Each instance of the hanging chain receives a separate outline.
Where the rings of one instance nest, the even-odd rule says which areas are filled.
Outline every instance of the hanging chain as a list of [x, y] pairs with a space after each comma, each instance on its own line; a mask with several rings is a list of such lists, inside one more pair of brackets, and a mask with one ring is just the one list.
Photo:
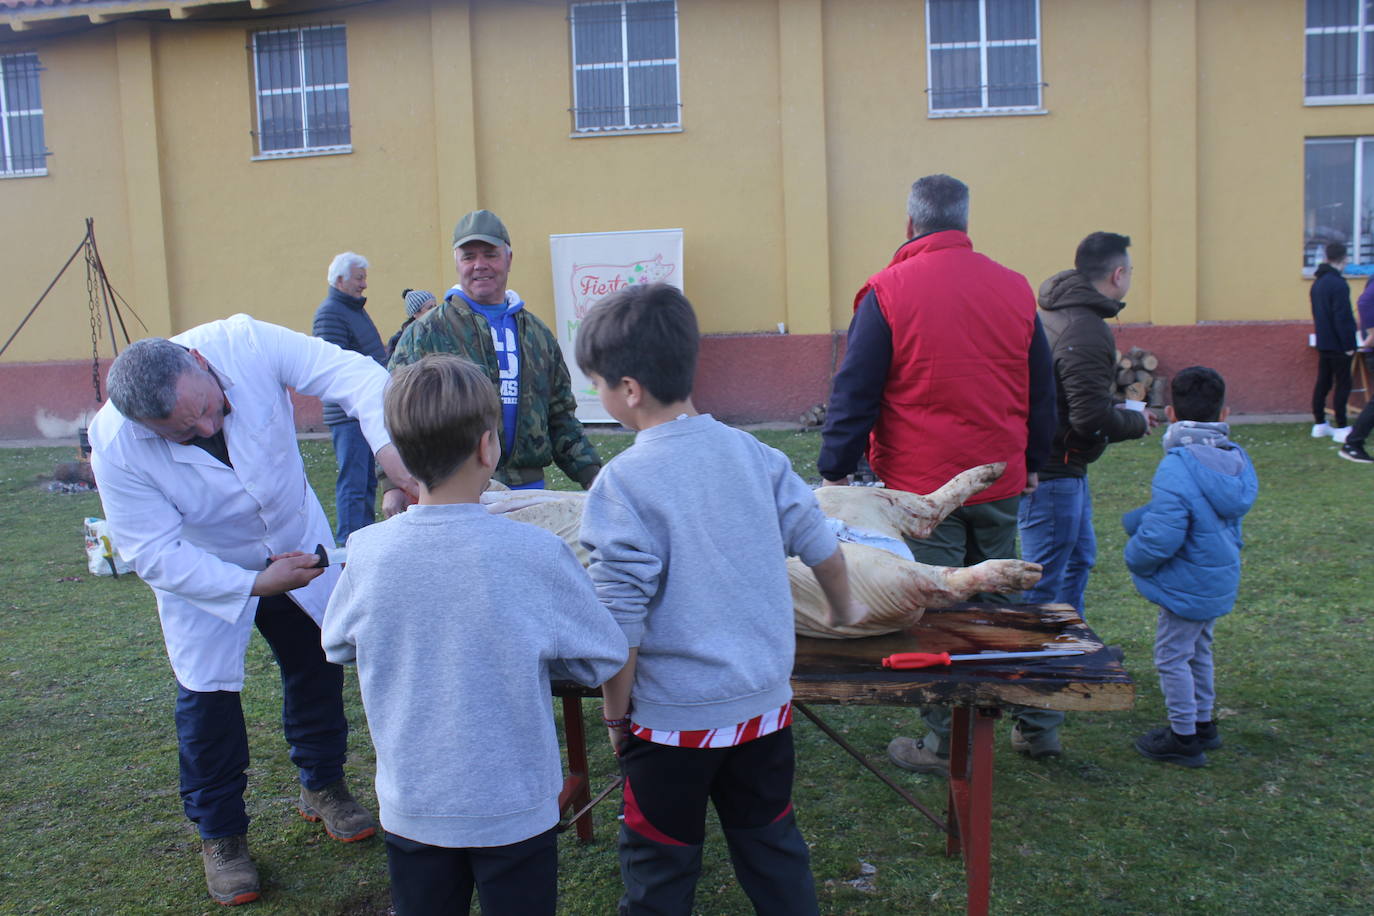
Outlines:
[[102, 400], [99, 366], [99, 344], [100, 328], [96, 300], [97, 272], [93, 248], [89, 245], [89, 235], [85, 248], [86, 276], [92, 359], [92, 382], [97, 402]]

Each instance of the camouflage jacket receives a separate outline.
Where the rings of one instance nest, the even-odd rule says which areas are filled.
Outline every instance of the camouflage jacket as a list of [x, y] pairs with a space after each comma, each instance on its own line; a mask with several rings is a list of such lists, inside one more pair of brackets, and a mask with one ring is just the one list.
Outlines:
[[[602, 463], [576, 416], [570, 377], [555, 337], [548, 327], [525, 308], [516, 313], [521, 361], [520, 386], [513, 450], [502, 455], [494, 478], [510, 486], [541, 479], [545, 466], [553, 463], [585, 488], [590, 486]], [[404, 329], [388, 363], [391, 371], [419, 360], [426, 354], [442, 352], [457, 354], [486, 369], [494, 385], [499, 385], [499, 369], [489, 323], [454, 294]]]

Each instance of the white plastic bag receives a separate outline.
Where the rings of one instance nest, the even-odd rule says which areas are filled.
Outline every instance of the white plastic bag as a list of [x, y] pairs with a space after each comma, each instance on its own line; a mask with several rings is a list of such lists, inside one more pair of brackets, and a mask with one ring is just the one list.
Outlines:
[[117, 576], [131, 572], [132, 568], [122, 560], [114, 546], [110, 535], [108, 523], [103, 519], [96, 517], [88, 517], [84, 519], [85, 533], [85, 549], [90, 573], [99, 576]]

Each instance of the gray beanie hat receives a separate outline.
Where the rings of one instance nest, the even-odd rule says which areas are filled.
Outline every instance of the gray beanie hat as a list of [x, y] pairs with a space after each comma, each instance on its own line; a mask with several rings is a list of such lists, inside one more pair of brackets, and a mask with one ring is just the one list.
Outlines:
[[423, 290], [409, 290], [404, 297], [405, 309], [408, 316], [416, 316], [424, 307], [428, 303], [437, 299], [431, 292]]

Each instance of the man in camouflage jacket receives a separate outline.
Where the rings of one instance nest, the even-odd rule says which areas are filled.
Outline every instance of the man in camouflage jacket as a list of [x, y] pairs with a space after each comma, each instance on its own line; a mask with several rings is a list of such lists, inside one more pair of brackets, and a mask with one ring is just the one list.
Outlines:
[[[449, 291], [443, 302], [407, 327], [395, 347], [388, 367], [393, 371], [430, 353], [454, 353], [485, 368], [503, 399], [502, 455], [494, 478], [510, 487], [542, 486], [544, 468], [552, 462], [585, 488], [590, 486], [602, 463], [576, 416], [569, 374], [554, 334], [543, 322], [526, 310], [518, 295], [505, 287], [512, 258], [508, 232], [496, 215], [481, 209], [465, 216], [454, 231], [454, 252], [460, 283]], [[388, 512], [400, 509], [387, 502]]]

